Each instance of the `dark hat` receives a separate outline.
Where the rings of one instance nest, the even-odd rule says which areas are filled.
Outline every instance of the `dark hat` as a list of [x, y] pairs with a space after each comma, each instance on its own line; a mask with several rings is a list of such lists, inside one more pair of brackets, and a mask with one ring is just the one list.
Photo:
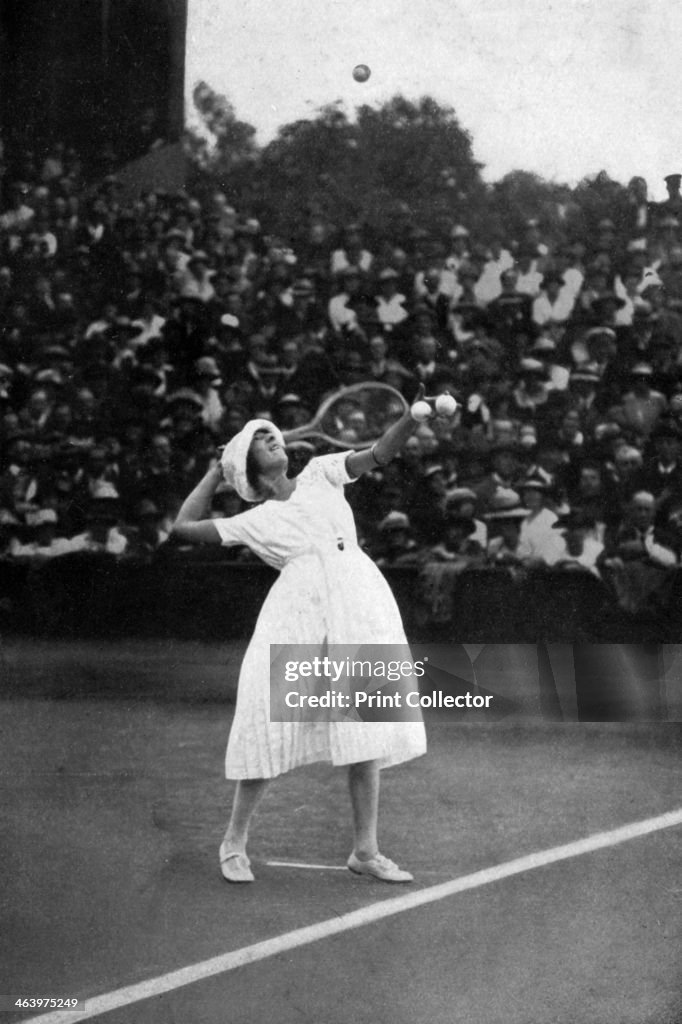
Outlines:
[[595, 516], [584, 509], [576, 508], [558, 517], [556, 521], [552, 524], [552, 529], [561, 530], [591, 529], [595, 524]]
[[668, 175], [663, 178], [666, 183], [677, 183], [679, 184], [682, 180], [682, 174], [678, 173], [674, 173]]

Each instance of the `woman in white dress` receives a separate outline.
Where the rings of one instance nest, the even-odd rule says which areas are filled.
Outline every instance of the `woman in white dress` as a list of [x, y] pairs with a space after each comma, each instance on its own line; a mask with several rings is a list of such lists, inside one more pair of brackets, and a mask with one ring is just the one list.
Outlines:
[[[270, 644], [407, 644], [399, 611], [383, 575], [358, 546], [352, 512], [342, 488], [365, 472], [387, 463], [398, 453], [416, 425], [407, 411], [369, 450], [315, 457], [294, 480], [287, 477], [288, 460], [281, 432], [268, 420], [252, 420], [226, 445], [220, 465], [211, 468], [182, 505], [173, 528], [174, 535], [187, 542], [248, 546], [280, 573], [264, 603], [241, 668], [236, 709], [226, 754], [226, 777], [237, 780], [231, 816], [220, 851], [221, 872], [229, 882], [253, 882], [246, 846], [250, 821], [270, 779], [303, 764], [322, 761], [348, 766], [355, 842], [347, 864], [352, 871], [390, 882], [410, 882], [413, 877], [379, 852], [377, 836], [379, 769], [424, 754], [426, 745], [423, 722], [271, 722], [270, 717]], [[256, 503], [253, 509], [226, 519], [205, 519], [215, 488], [226, 479], [245, 500]]]

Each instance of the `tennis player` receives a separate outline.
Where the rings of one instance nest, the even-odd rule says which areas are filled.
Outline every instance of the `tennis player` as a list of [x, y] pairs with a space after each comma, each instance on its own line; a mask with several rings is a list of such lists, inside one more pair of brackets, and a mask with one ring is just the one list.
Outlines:
[[[225, 447], [220, 464], [210, 469], [183, 503], [172, 532], [184, 542], [247, 546], [281, 573], [266, 598], [241, 667], [236, 708], [226, 754], [226, 778], [237, 780], [231, 816], [220, 850], [221, 872], [229, 882], [251, 882], [254, 878], [246, 851], [249, 823], [270, 779], [301, 765], [319, 761], [348, 766], [355, 845], [346, 863], [351, 871], [395, 883], [411, 882], [413, 876], [378, 851], [379, 769], [422, 755], [427, 747], [423, 722], [270, 722], [270, 644], [403, 644], [407, 643], [396, 602], [381, 572], [358, 546], [352, 510], [344, 498], [344, 487], [366, 472], [387, 464], [400, 450], [416, 425], [408, 410], [369, 450], [345, 452], [313, 458], [298, 477], [290, 480], [284, 439], [278, 428], [265, 419], [252, 419]], [[225, 479], [253, 508], [228, 519], [205, 519], [214, 490]]]

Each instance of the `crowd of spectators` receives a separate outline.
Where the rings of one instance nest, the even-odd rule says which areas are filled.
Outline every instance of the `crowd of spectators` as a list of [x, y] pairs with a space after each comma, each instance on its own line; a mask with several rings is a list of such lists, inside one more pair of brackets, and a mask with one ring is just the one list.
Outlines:
[[[115, 175], [93, 186], [84, 180], [77, 154], [58, 144], [41, 159], [26, 153], [3, 165], [0, 238], [0, 556], [41, 560], [84, 549], [147, 559], [166, 541], [177, 507], [224, 443], [252, 416], [271, 418], [284, 429], [308, 422], [324, 396], [343, 385], [369, 380], [390, 384], [410, 400], [422, 381], [430, 395], [450, 391], [460, 403], [456, 417], [421, 423], [399, 459], [349, 489], [363, 543], [382, 566], [439, 564], [450, 572], [499, 564], [515, 572], [538, 566], [580, 570], [605, 579], [624, 605], [635, 608], [660, 588], [682, 554], [682, 200], [679, 173], [667, 177], [668, 201], [649, 204], [644, 180], [632, 179], [628, 218], [603, 218], [589, 238], [548, 234], [540, 221], [528, 220], [519, 238], [472, 236], [465, 223], [453, 223], [447, 237], [436, 237], [407, 222], [395, 236], [378, 236], [357, 223], [335, 229], [321, 217], [308, 217], [296, 239], [275, 238], [249, 211], [232, 208], [224, 192], [150, 192], [125, 203]], [[321, 448], [313, 440], [290, 445], [293, 473]], [[224, 487], [216, 497], [215, 516], [241, 511], [240, 498]]]

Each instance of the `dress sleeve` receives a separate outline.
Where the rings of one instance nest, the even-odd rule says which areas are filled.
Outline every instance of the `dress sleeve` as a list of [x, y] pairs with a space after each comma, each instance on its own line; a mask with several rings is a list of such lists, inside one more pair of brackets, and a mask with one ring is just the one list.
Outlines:
[[219, 534], [222, 544], [226, 546], [245, 545], [255, 550], [259, 549], [261, 536], [256, 509], [252, 509], [227, 518], [216, 518], [211, 520]]
[[325, 479], [334, 486], [340, 488], [355, 481], [356, 478], [349, 475], [346, 465], [350, 450], [318, 457], [312, 460], [309, 465], [314, 473]]

